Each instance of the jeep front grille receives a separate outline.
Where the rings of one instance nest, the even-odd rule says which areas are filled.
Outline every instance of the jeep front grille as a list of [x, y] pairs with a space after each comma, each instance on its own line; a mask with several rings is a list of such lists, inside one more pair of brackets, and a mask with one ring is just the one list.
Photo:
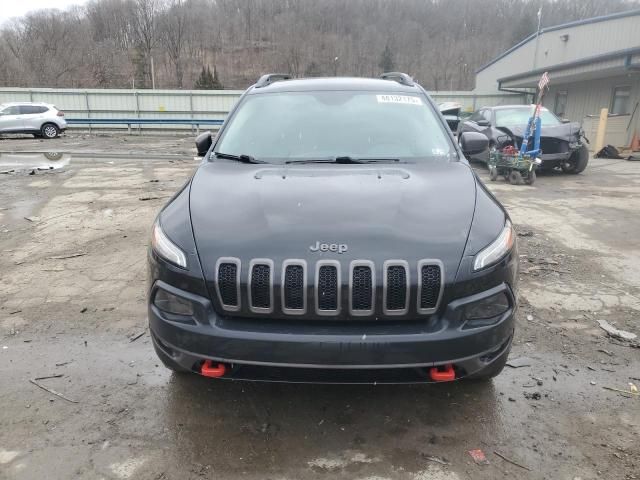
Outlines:
[[[384, 262], [381, 269], [370, 260], [353, 260], [342, 277], [341, 264], [338, 260], [321, 260], [309, 267], [304, 260], [286, 260], [279, 266], [269, 259], [253, 259], [243, 271], [240, 259], [227, 257], [217, 260], [215, 276], [215, 288], [221, 309], [229, 312], [280, 313], [287, 315], [302, 315], [308, 312], [318, 316], [340, 316], [343, 307], [348, 316], [370, 317], [375, 316], [428, 315], [437, 311], [443, 294], [444, 284], [444, 274], [442, 262], [435, 260], [422, 260], [412, 267], [405, 260], [389, 260]], [[381, 275], [381, 285], [376, 280], [376, 274]]]
[[353, 315], [369, 315], [373, 313], [375, 301], [375, 281], [374, 266], [373, 262], [365, 261], [356, 261], [351, 263], [350, 298], [350, 313]]
[[249, 307], [251, 311], [259, 313], [271, 313], [273, 310], [273, 261], [266, 259], [255, 259], [250, 262], [249, 279]]
[[306, 310], [306, 263], [300, 259], [299, 261], [291, 260], [285, 262], [283, 266], [282, 293], [282, 308], [285, 313], [292, 314], [303, 314]]
[[234, 311], [238, 311], [240, 307], [240, 260], [235, 258], [220, 258], [217, 263], [216, 269], [217, 273], [216, 278], [217, 282], [216, 287], [221, 304], [225, 310]]
[[409, 286], [408, 263], [404, 261], [399, 260], [395, 261], [389, 261], [385, 262], [384, 292], [384, 306], [383, 310], [386, 315], [402, 315], [407, 313], [408, 307]]
[[340, 281], [339, 270], [340, 264], [336, 261], [323, 261], [317, 263], [316, 288], [316, 309], [318, 314], [325, 315], [338, 314], [340, 307]]
[[427, 314], [434, 312], [439, 302], [442, 292], [442, 274], [440, 264], [423, 260], [418, 264], [418, 290], [419, 294], [418, 301], [418, 312]]

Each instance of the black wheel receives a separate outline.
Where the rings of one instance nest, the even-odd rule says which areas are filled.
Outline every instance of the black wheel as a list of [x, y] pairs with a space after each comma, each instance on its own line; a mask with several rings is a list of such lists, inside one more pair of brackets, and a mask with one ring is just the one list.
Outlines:
[[522, 184], [523, 180], [522, 176], [520, 172], [516, 170], [512, 170], [510, 174], [509, 175], [509, 182], [514, 185], [518, 185]]
[[41, 134], [44, 138], [51, 139], [58, 137], [59, 133], [59, 129], [56, 125], [51, 123], [47, 123], [42, 126], [41, 130]]
[[586, 146], [582, 145], [579, 149], [573, 152], [568, 160], [562, 162], [561, 167], [562, 171], [566, 173], [573, 174], [578, 174], [585, 170], [587, 166], [589, 159], [589, 152]]
[[535, 170], [531, 170], [526, 180], [525, 179], [526, 184], [531, 185], [533, 185], [535, 182], [536, 178], [536, 174]]
[[153, 345], [156, 353], [158, 357], [166, 368], [176, 373], [180, 374], [189, 373], [190, 371], [182, 367], [178, 364], [169, 356], [165, 353], [158, 347], [154, 340]]
[[490, 180], [492, 181], [496, 181], [498, 177], [498, 172], [496, 167], [495, 166], [491, 166], [493, 167], [490, 167], [489, 172]]
[[486, 367], [479, 371], [464, 378], [468, 380], [477, 381], [484, 381], [489, 380], [499, 375], [503, 370], [505, 366], [508, 359], [510, 348], [492, 363]]

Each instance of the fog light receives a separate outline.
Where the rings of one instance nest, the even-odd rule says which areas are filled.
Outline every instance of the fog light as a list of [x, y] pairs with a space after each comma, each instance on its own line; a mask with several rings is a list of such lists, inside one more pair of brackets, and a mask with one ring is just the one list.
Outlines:
[[509, 310], [510, 306], [508, 297], [503, 291], [497, 294], [473, 303], [465, 307], [464, 314], [465, 319], [471, 321], [476, 321], [493, 319], [503, 314]]
[[163, 311], [174, 315], [191, 316], [194, 314], [193, 304], [188, 300], [175, 295], [159, 288], [156, 292], [154, 299], [154, 305]]

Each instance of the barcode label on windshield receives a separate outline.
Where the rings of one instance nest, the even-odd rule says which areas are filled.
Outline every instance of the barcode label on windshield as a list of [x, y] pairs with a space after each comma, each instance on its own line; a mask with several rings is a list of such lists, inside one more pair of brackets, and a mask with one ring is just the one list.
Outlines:
[[378, 103], [395, 103], [413, 105], [423, 105], [422, 100], [418, 97], [413, 96], [395, 95], [376, 95]]

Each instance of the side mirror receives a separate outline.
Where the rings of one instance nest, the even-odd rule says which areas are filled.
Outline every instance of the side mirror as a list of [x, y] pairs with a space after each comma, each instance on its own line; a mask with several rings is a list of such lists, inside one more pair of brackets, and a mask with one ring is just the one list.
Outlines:
[[571, 120], [566, 118], [562, 118], [560, 119], [563, 124], [571, 123]]
[[482, 152], [488, 149], [489, 141], [487, 137], [483, 134], [476, 132], [463, 132], [459, 137], [459, 145], [465, 156], [470, 155], [474, 155]]
[[479, 119], [476, 123], [477, 125], [482, 127], [486, 127], [490, 126], [490, 122], [488, 120], [484, 119], [480, 120]]
[[211, 146], [213, 142], [213, 136], [211, 132], [204, 132], [197, 137], [196, 136], [195, 144], [196, 142], [197, 156], [201, 157], [205, 156]]

